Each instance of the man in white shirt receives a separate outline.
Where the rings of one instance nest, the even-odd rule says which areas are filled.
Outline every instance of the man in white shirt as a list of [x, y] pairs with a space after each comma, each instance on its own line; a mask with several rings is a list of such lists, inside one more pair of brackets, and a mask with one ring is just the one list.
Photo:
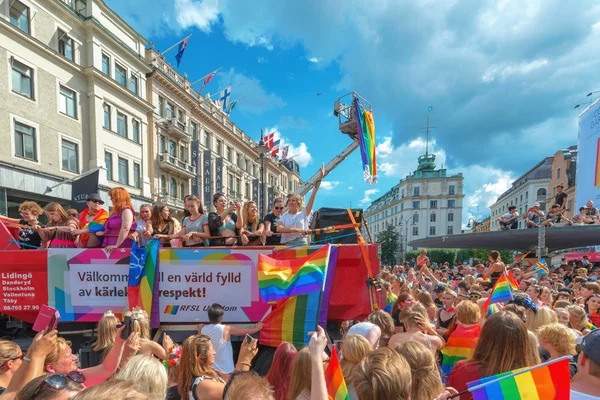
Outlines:
[[573, 379], [571, 385], [571, 400], [583, 400], [600, 399], [600, 329], [596, 329], [587, 335], [577, 339], [575, 343], [579, 342], [582, 350], [578, 357], [578, 372]]
[[497, 220], [501, 226], [501, 230], [505, 230], [518, 229], [518, 222], [517, 220], [519, 216], [518, 212], [516, 211], [517, 207], [515, 206], [510, 206], [507, 213], [503, 214], [501, 217], [497, 218]]

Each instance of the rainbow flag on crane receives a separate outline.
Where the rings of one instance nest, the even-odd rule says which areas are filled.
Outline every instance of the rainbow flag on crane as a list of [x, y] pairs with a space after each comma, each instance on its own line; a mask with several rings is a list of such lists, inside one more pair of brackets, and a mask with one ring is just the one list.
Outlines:
[[354, 109], [356, 113], [358, 132], [364, 176], [365, 181], [372, 185], [377, 183], [375, 132], [374, 120], [372, 111], [368, 111], [359, 103], [357, 97], [354, 100]]

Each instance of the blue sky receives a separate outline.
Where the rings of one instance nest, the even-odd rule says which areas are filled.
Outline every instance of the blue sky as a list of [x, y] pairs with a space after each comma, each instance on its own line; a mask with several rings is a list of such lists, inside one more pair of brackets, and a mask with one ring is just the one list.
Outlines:
[[[589, 101], [585, 94], [600, 89], [596, 74], [600, 69], [600, 3], [584, 0], [575, 5], [557, 0], [520, 2], [467, 0], [439, 2], [431, 0], [415, 2], [384, 0], [369, 3], [357, 0], [106, 0], [107, 4], [150, 41], [163, 50], [188, 34], [192, 35], [179, 69], [193, 81], [217, 68], [223, 68], [207, 88], [210, 93], [232, 83], [232, 97], [243, 96], [230, 119], [256, 139], [261, 128], [278, 132], [301, 164], [304, 180], [348, 145], [348, 139], [337, 129], [337, 119], [331, 115], [335, 99], [354, 90], [373, 103], [378, 147], [379, 183], [372, 187], [363, 182], [358, 150], [327, 177], [317, 199], [317, 206], [345, 207], [361, 205], [365, 207], [416, 167], [416, 158], [424, 152], [423, 130], [428, 106], [433, 105], [431, 142], [439, 160], [451, 173], [462, 172], [465, 177], [465, 196], [463, 218], [489, 216], [489, 205], [520, 175], [543, 158], [577, 142], [577, 104]], [[174, 64], [175, 49], [165, 57]]]

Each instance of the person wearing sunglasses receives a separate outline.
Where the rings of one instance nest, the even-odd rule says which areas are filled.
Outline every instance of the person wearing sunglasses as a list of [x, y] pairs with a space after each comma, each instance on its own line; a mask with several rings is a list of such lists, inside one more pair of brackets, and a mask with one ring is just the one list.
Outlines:
[[273, 205], [272, 212], [268, 214], [264, 217], [264, 230], [266, 238], [266, 245], [272, 246], [276, 246], [281, 244], [281, 236], [277, 234], [277, 228], [280, 218], [283, 213], [284, 207], [284, 203], [283, 199], [279, 198], [275, 198]]
[[66, 374], [54, 374], [37, 377], [24, 386], [15, 399], [20, 400], [50, 399], [55, 400], [68, 400], [78, 393], [85, 389], [84, 383], [86, 377], [80, 372], [76, 371], [72, 371]]
[[0, 395], [4, 392], [8, 386], [12, 378], [22, 363], [23, 354], [19, 345], [11, 341], [5, 340], [0, 340]]
[[102, 246], [102, 238], [95, 235], [99, 230], [103, 230], [105, 224], [109, 217], [108, 212], [103, 208], [104, 202], [98, 194], [92, 193], [87, 196], [86, 202], [87, 208], [85, 209], [76, 217], [79, 223], [80, 229], [72, 232], [79, 235], [79, 240], [81, 248], [97, 248]]

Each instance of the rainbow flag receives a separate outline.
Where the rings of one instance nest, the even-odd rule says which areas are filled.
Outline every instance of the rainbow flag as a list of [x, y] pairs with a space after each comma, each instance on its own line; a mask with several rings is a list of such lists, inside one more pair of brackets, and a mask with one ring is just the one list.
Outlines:
[[365, 181], [372, 185], [377, 183], [375, 132], [373, 113], [364, 109], [356, 97], [354, 100], [354, 107], [356, 115], [359, 141]]
[[528, 252], [524, 254], [515, 258], [514, 263], [517, 264], [521, 263], [531, 252]]
[[[92, 220], [88, 223], [85, 217], [89, 209], [85, 209], [80, 215], [80, 221], [79, 221], [81, 229], [88, 228], [89, 232], [93, 234], [104, 230], [104, 226], [109, 217], [108, 211], [101, 209], [97, 212]], [[78, 236], [82, 247], [86, 247], [87, 243], [89, 239], [89, 234], [83, 234]]]
[[536, 262], [533, 266], [533, 271], [535, 271], [543, 275], [545, 275], [549, 274], [549, 269], [545, 260], [543, 259], [537, 261]]
[[391, 313], [394, 302], [397, 300], [398, 296], [393, 293], [387, 293], [386, 296], [386, 306], [384, 310], [385, 311]]
[[473, 396], [474, 400], [558, 400], [570, 398], [570, 378], [568, 357], [562, 357], [536, 366], [503, 373], [476, 381], [467, 383], [468, 390]]
[[498, 280], [492, 289], [492, 293], [491, 294], [486, 301], [483, 306], [484, 309], [489, 309], [490, 304], [500, 302], [505, 302], [513, 299], [511, 288], [504, 273]]
[[502, 311], [502, 307], [501, 304], [503, 303], [492, 303], [494, 304], [490, 304], [488, 310], [487, 317], [489, 317], [495, 313]]
[[512, 273], [512, 271], [508, 271], [507, 274], [507, 278], [508, 282], [511, 287], [511, 289], [516, 291], [519, 290], [519, 284], [518, 284], [516, 279]]
[[329, 364], [325, 372], [325, 377], [328, 393], [328, 398], [331, 400], [350, 400], [349, 394], [342, 371], [337, 352], [336, 346], [333, 346]]
[[129, 309], [140, 306], [150, 315], [152, 311], [153, 296], [154, 290], [160, 239], [151, 239], [145, 248], [139, 247], [135, 241], [132, 242], [132, 246], [130, 254], [130, 263], [128, 287], [128, 297]]
[[261, 297], [264, 302], [279, 301], [283, 300], [292, 296], [302, 295], [315, 291], [322, 291], [327, 272], [327, 266], [329, 261], [330, 245], [328, 244], [311, 254], [305, 257], [285, 260], [277, 259], [271, 257], [260, 253], [257, 267], [258, 273], [258, 283]]
[[481, 326], [479, 324], [469, 327], [464, 327], [460, 325], [457, 325], [456, 329], [451, 333], [445, 346], [441, 351], [443, 356], [442, 366], [441, 371], [443, 376], [448, 377], [453, 367], [458, 361], [466, 359], [472, 356], [474, 350], [477, 344], [481, 330]]

